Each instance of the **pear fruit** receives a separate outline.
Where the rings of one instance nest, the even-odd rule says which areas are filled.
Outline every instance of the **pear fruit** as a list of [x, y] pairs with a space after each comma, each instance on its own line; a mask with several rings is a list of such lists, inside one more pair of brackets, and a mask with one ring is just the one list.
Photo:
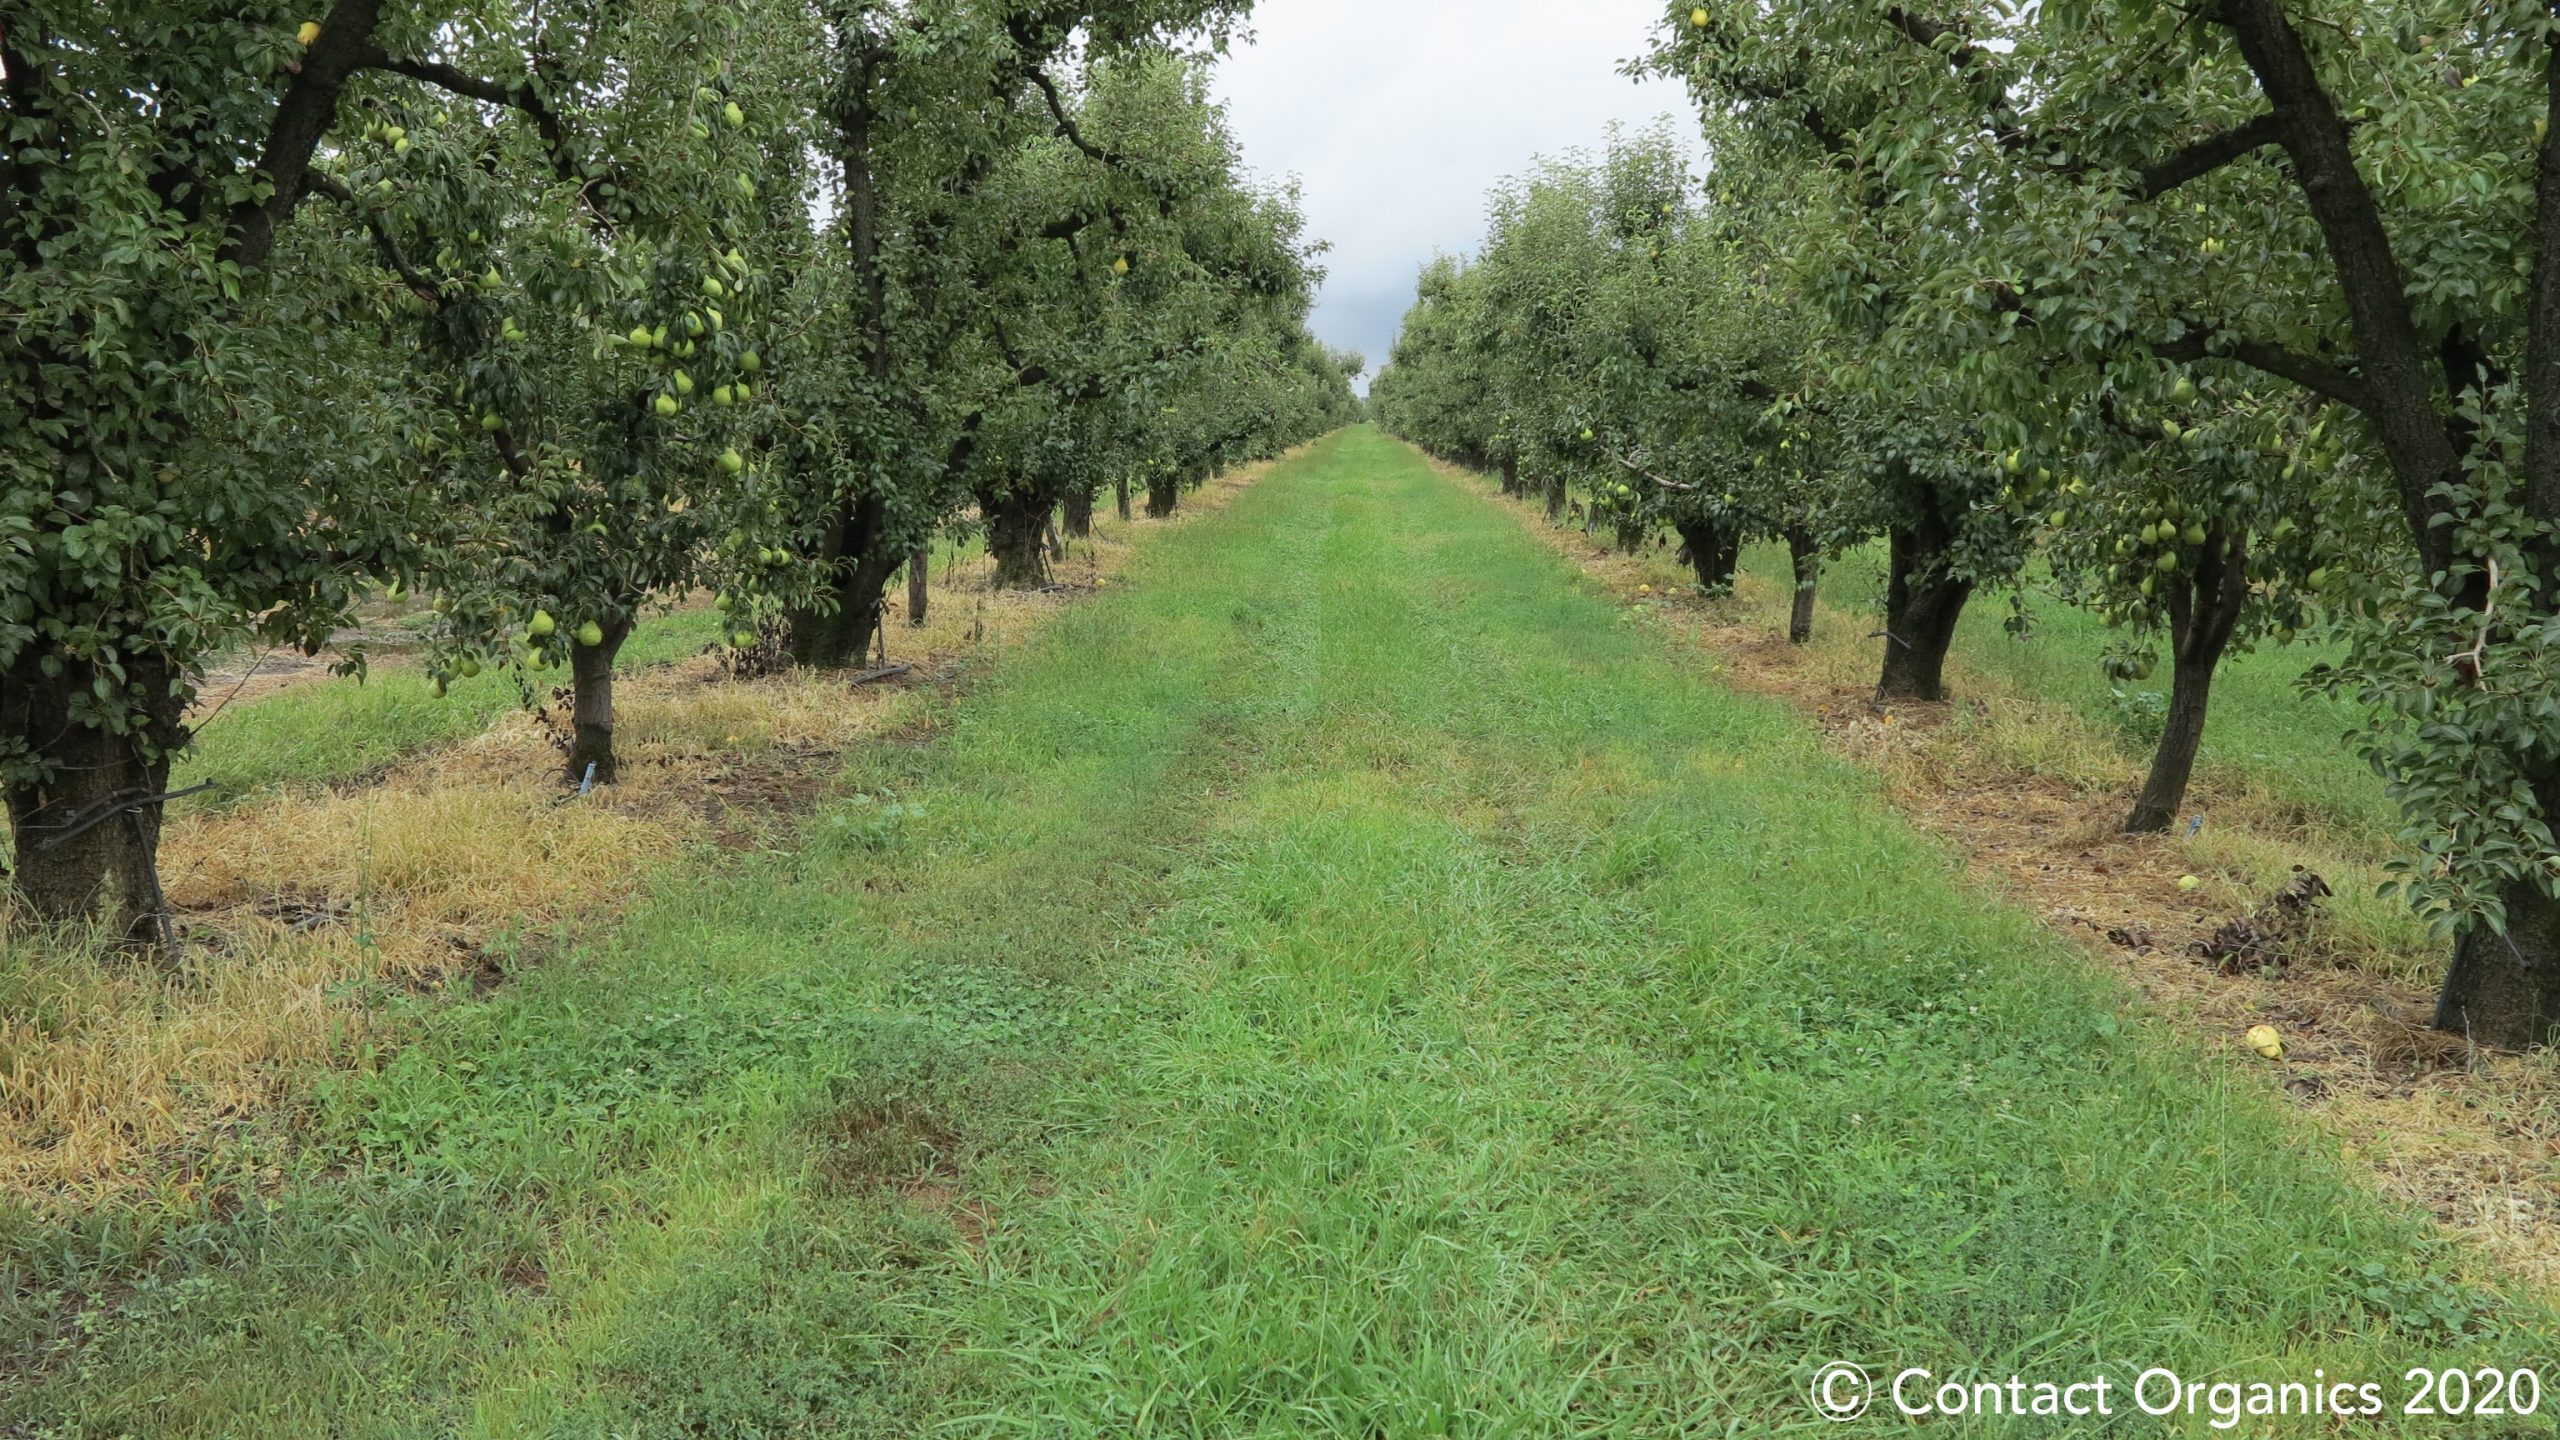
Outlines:
[[537, 609], [527, 626], [527, 633], [530, 638], [538, 640], [550, 637], [556, 630], [556, 622], [546, 609]]
[[591, 619], [582, 623], [576, 632], [575, 638], [580, 646], [591, 648], [601, 646], [604, 642], [604, 633], [599, 623]]

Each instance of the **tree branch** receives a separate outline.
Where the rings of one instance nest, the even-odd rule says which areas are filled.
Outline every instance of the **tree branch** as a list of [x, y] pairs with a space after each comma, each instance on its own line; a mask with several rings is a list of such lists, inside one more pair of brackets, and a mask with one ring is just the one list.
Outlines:
[[2371, 416], [2398, 486], [2403, 515], [2425, 572], [2446, 572], [2452, 567], [2452, 529], [2438, 523], [2442, 510], [2439, 490], [2461, 478], [2461, 460], [2434, 393], [2432, 367], [2422, 348], [2407, 284], [2377, 197], [2356, 163], [2347, 125], [2282, 0], [2221, 0], [2213, 14], [2226, 26], [2277, 116], [2296, 185], [2322, 233], [2354, 333], [2365, 412]]
[[2279, 118], [2270, 112], [2198, 141], [2141, 169], [2137, 195], [2144, 200], [2154, 200], [2262, 148], [2281, 142]]
[[447, 301], [442, 289], [408, 262], [393, 238], [376, 217], [366, 212], [353, 192], [325, 175], [313, 175], [307, 181], [308, 188], [333, 200], [353, 213], [373, 240], [379, 258], [412, 292], [430, 304], [440, 307]]
[[1125, 168], [1125, 158], [1087, 140], [1066, 108], [1059, 89], [1039, 66], [1029, 65], [1024, 67], [1024, 73], [1041, 92], [1055, 123], [1057, 133], [1089, 158], [1114, 168]]
[[[1970, 41], [1959, 27], [1894, 6], [1888, 9], [1884, 17], [1887, 23], [1917, 46], [1942, 55], [1957, 77], [1986, 87], [1993, 139], [2004, 151], [2020, 151], [2028, 148], [2029, 132], [2008, 95], [2008, 85], [1999, 73], [1996, 53]], [[1942, 48], [1939, 41], [1952, 37], [1956, 43]]]
[[1647, 470], [1613, 449], [1603, 446], [1603, 453], [1623, 468], [1665, 489], [1683, 492], [1696, 492], [1702, 487], [1697, 484], [1673, 481]]
[[532, 121], [557, 179], [577, 188], [583, 204], [609, 230], [617, 219], [599, 204], [585, 178], [562, 119], [543, 96], [534, 76], [505, 83], [483, 79], [442, 62], [393, 57], [376, 48], [368, 54], [365, 67], [398, 74], [466, 98], [519, 111]]
[[2289, 349], [2275, 343], [2235, 337], [2198, 322], [2185, 321], [2187, 333], [2177, 340], [2153, 343], [2149, 348], [2158, 358], [2190, 362], [2206, 358], [2226, 358], [2290, 382], [2359, 411], [2370, 411], [2377, 402], [2371, 386], [2357, 373], [2314, 356]]
[[339, 0], [322, 23], [322, 30], [304, 54], [297, 73], [278, 104], [257, 168], [271, 183], [264, 199], [241, 201], [233, 207], [221, 258], [245, 269], [262, 266], [273, 247], [277, 232], [302, 195], [312, 153], [336, 120], [338, 103], [348, 81], [374, 51], [371, 38], [383, 0]]

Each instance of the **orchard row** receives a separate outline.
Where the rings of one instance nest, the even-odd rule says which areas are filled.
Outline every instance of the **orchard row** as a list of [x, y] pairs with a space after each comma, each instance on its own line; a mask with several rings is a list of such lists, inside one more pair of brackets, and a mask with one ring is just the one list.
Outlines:
[[981, 528], [1003, 585], [1041, 584], [1051, 516], [1078, 530], [1102, 491], [1167, 514], [1185, 485], [1344, 423], [1360, 361], [1316, 345], [1303, 324], [1319, 273], [1293, 194], [1250, 183], [1207, 88], [1208, 55], [1243, 8], [1226, 0], [942, 0], [814, 5], [802, 0], [666, 0], [562, 10], [453, 0], [204, 6], [187, 0], [34, 0], [0, 25], [0, 762], [12, 830], [14, 904], [39, 921], [92, 921], [146, 942], [165, 933], [153, 859], [169, 774], [207, 657], [250, 640], [319, 649], [370, 593], [432, 597], [427, 663], [438, 683], [493, 667], [562, 668], [575, 698], [569, 774], [612, 780], [614, 655], [649, 606], [714, 591], [731, 641], [815, 667], [858, 661], [880, 622], [884, 585], [939, 532]]
[[1374, 397], [1381, 421], [1408, 438], [1608, 525], [1630, 546], [1671, 526], [1707, 588], [1728, 586], [1743, 542], [1784, 541], [1797, 567], [1796, 639], [1808, 635], [1821, 558], [1882, 537], [1891, 557], [1879, 697], [1931, 700], [1966, 605], [2043, 572], [2115, 629], [2105, 666], [2126, 681], [2169, 669], [2168, 722], [2127, 829], [2160, 831], [2178, 814], [2224, 657], [2315, 633], [2339, 649], [2308, 681], [2361, 700], [2372, 722], [2360, 741], [2407, 820], [2393, 885], [2454, 944], [2438, 1023], [2491, 1044], [2541, 1043], [2560, 1022], [2560, 154], [2548, 123], [2560, 90], [2560, 18], [2540, 0], [2220, 0], [2184, 7], [2139, 0], [1953, 1], [1934, 8], [1813, 0], [1671, 8], [1644, 68], [1687, 82], [1702, 117], [1710, 165], [1698, 183], [1670, 132], [1614, 136], [1604, 156], [1547, 161], [1497, 193], [1483, 253], [1431, 268]]

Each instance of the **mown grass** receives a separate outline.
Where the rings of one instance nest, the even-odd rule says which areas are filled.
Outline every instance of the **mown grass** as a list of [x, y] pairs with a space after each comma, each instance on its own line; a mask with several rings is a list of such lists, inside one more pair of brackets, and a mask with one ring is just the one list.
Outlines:
[[813, 821], [804, 848], [673, 875], [612, 942], [425, 1020], [397, 1058], [326, 1097], [289, 1175], [133, 1254], [109, 1222], [13, 1234], [6, 1418], [42, 1434], [187, 1436], [1506, 1436], [1834, 1433], [1801, 1396], [1817, 1362], [2070, 1378], [2170, 1364], [2197, 1378], [2395, 1377], [2425, 1359], [2538, 1357], [2549, 1317], [2469, 1286], [2414, 1222], [2367, 1197], [2249, 1077], [2181, 1046], [2025, 917], [1989, 906], [1782, 707], [1701, 684], [1506, 516], [1371, 432], [1341, 435], [1140, 562], [1132, 585], [1059, 617], [926, 748], [886, 747], [856, 765], [862, 801]]

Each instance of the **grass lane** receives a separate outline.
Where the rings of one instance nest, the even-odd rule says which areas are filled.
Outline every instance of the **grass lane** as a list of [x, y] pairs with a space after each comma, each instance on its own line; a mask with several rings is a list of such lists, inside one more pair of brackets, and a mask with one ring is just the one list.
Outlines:
[[1004, 1222], [917, 1325], [984, 1368], [927, 1416], [967, 1435], [1654, 1435], [1827, 1428], [1799, 1398], [1807, 1371], [1825, 1357], [2001, 1375], [2163, 1363], [2209, 1379], [2303, 1369], [2391, 1378], [2457, 1328], [2488, 1354], [2543, 1333], [2431, 1270], [2416, 1231], [2360, 1194], [2254, 1091], [2178, 1050], [2034, 925], [1956, 890], [1949, 858], [1909, 835], [1782, 710], [1691, 681], [1505, 517], [1378, 438], [1354, 433], [1271, 483], [1262, 497], [1327, 530], [1317, 606], [1269, 680], [1301, 694], [1140, 943], [1099, 972], [1082, 1084], [1052, 1095], [1044, 1143], [988, 1162]]
[[377, 1076], [327, 1098], [295, 1178], [253, 1214], [208, 1218], [139, 1275], [108, 1284], [107, 1240], [54, 1235], [22, 1312], [10, 1419], [61, 1436], [1509, 1436], [1835, 1433], [1800, 1397], [1818, 1360], [2067, 1378], [2170, 1364], [2197, 1378], [2396, 1377], [2421, 1359], [2547, 1352], [2546, 1318], [2466, 1287], [2413, 1223], [2382, 1211], [2245, 1079], [2189, 1055], [2026, 918], [1984, 906], [1784, 709], [1693, 680], [1513, 521], [1370, 431], [1348, 432], [1145, 557], [1128, 588], [1068, 613], [963, 705], [944, 739], [860, 762], [872, 803], [818, 817], [803, 851], [673, 878], [615, 943], [437, 1020]]

